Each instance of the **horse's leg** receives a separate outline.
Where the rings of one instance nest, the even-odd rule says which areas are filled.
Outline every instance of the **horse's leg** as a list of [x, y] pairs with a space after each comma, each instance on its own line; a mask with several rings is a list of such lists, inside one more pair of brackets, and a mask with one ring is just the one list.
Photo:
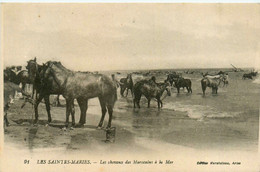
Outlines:
[[109, 117], [107, 128], [108, 129], [112, 128], [111, 127], [112, 120], [113, 110], [116, 99], [116, 97], [112, 96], [110, 98], [110, 96], [107, 98], [106, 105], [108, 111]]
[[79, 105], [81, 113], [79, 122], [79, 126], [83, 126], [86, 122], [86, 112], [88, 108], [88, 100], [85, 100], [81, 98], [77, 99], [77, 101]]
[[101, 128], [103, 126], [103, 122], [105, 117], [106, 111], [107, 113], [106, 104], [103, 97], [99, 97], [99, 99], [102, 111], [102, 115], [100, 121], [98, 125], [98, 128]]
[[37, 123], [38, 121], [38, 106], [40, 102], [41, 102], [44, 97], [45, 96], [41, 93], [40, 93], [38, 98], [37, 98], [35, 103], [34, 106], [35, 115], [35, 119], [34, 123]]
[[112, 118], [113, 110], [113, 105], [109, 103], [108, 104], [107, 106], [109, 117], [107, 128], [108, 129], [112, 128], [111, 127]]
[[150, 108], [150, 103], [151, 99], [149, 98], [147, 98], [148, 102], [148, 108]]
[[26, 84], [24, 83], [22, 83], [22, 89], [25, 93], [26, 92], [25, 89]]
[[128, 90], [130, 89], [126, 88], [126, 98], [128, 95]]
[[7, 116], [7, 112], [5, 112], [4, 119], [5, 124], [8, 128], [9, 125], [9, 122]]
[[136, 97], [133, 98], [134, 109], [136, 106], [135, 107], [136, 104]]
[[136, 102], [135, 100], [135, 102], [138, 108], [140, 108], [140, 103], [141, 95], [135, 95]]
[[206, 87], [204, 86], [202, 87], [203, 95], [205, 95]]
[[133, 93], [132, 88], [130, 88], [131, 94], [132, 98], [133, 97]]
[[124, 97], [123, 93], [125, 92], [125, 86], [121, 86], [120, 89], [120, 93], [122, 97]]
[[73, 128], [75, 125], [75, 113], [74, 102], [74, 98], [71, 103], [71, 109], [72, 123]]
[[177, 87], [178, 94], [180, 91], [180, 87]]
[[69, 98], [66, 98], [66, 118], [65, 127], [67, 128], [69, 124], [69, 116], [71, 112], [71, 102]]
[[44, 98], [46, 109], [48, 116], [48, 122], [49, 124], [52, 120], [50, 110], [50, 106], [49, 95], [45, 95]]
[[157, 98], [158, 109], [160, 109], [160, 102], [161, 104], [160, 98]]
[[32, 95], [32, 99], [34, 99], [35, 86], [33, 83]]

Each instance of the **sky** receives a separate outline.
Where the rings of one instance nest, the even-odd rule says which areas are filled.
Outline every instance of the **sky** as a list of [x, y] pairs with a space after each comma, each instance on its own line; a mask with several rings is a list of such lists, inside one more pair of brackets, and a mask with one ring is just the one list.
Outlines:
[[4, 61], [4, 66], [17, 65], [26, 65], [26, 61], [35, 57], [40, 64], [49, 60], [61, 61], [64, 66], [70, 69], [84, 71], [107, 70], [164, 69], [189, 68], [221, 68], [228, 67], [232, 64], [238, 67], [253, 67], [260, 68], [260, 4], [254, 4], [158, 4], [154, 3], [138, 4], [126, 4], [122, 3], [114, 4], [77, 3], [57, 4], [36, 4], [29, 3], [25, 4], [2, 4], [2, 54]]

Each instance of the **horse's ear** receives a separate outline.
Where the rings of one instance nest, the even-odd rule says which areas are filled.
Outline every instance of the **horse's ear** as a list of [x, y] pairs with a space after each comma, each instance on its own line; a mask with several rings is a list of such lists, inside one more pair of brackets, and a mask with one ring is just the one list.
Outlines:
[[34, 59], [35, 63], [36, 61], [36, 56]]

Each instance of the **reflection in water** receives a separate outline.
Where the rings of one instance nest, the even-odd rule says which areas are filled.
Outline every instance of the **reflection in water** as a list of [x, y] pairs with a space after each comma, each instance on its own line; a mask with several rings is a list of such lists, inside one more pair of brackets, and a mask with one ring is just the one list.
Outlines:
[[30, 151], [32, 151], [34, 146], [33, 141], [35, 137], [38, 130], [38, 127], [34, 126], [32, 127], [30, 127], [29, 132], [28, 140], [28, 144]]
[[163, 110], [159, 110], [156, 108], [142, 108], [144, 109], [139, 109], [134, 111], [134, 115], [132, 119], [132, 124], [133, 130], [136, 134], [139, 137], [156, 138], [161, 135], [164, 130], [165, 132], [165, 129], [169, 128], [170, 121], [165, 118], [165, 112], [162, 116], [161, 114]]

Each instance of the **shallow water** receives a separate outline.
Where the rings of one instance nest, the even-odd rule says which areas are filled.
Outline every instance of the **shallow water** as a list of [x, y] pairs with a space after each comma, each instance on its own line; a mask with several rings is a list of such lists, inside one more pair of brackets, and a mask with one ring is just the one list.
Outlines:
[[[212, 149], [245, 150], [256, 151], [258, 142], [259, 120], [259, 90], [260, 86], [257, 78], [254, 80], [242, 80], [242, 73], [229, 73], [229, 85], [224, 88], [221, 84], [217, 95], [211, 95], [211, 88], [207, 88], [205, 97], [203, 97], [200, 82], [201, 78], [201, 74], [192, 74], [182, 75], [186, 78], [191, 78], [193, 93], [189, 94], [186, 89], [177, 94], [176, 88], [172, 88], [172, 96], [163, 100], [164, 105], [161, 110], [157, 110], [157, 103], [154, 101], [151, 102], [151, 108], [147, 109], [147, 101], [143, 97], [141, 101], [141, 109], [133, 109], [133, 105], [131, 97], [125, 98], [120, 98], [116, 104], [114, 122], [119, 123], [135, 134], [138, 138], [148, 138], [154, 140], [158, 140], [170, 143], [201, 149]], [[164, 75], [158, 75], [156, 81], [165, 80]]]

